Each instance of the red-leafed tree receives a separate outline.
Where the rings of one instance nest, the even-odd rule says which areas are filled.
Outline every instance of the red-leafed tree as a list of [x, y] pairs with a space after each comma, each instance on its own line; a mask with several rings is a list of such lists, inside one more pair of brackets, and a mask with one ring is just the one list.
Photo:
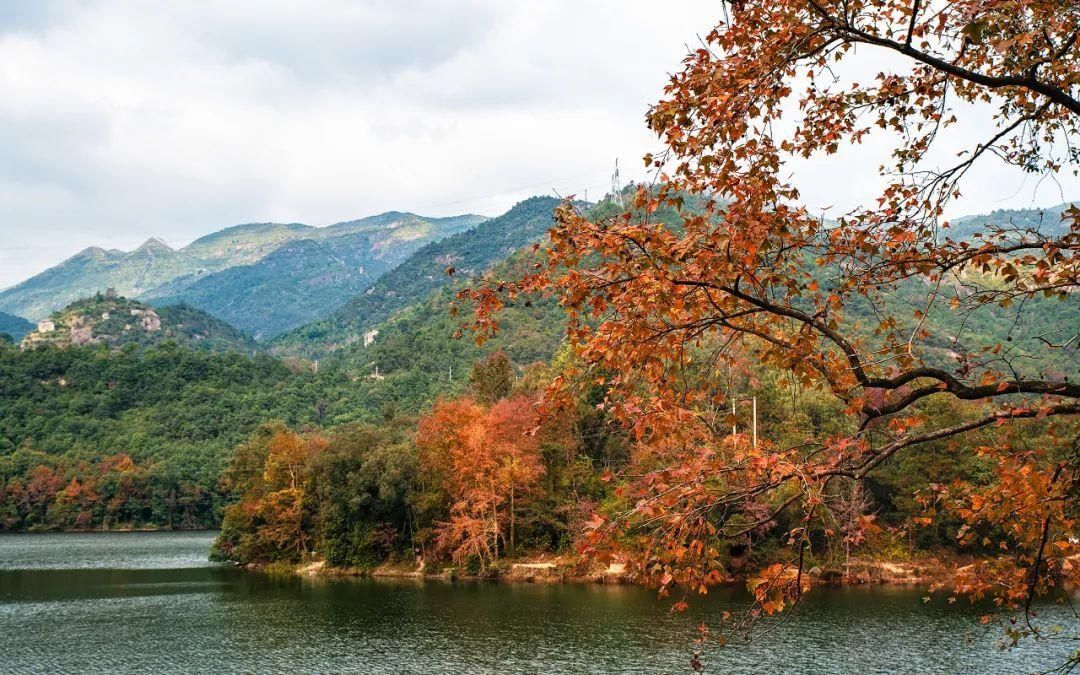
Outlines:
[[[569, 311], [569, 340], [582, 365], [554, 384], [551, 400], [557, 406], [576, 385], [605, 384], [607, 411], [635, 433], [639, 468], [624, 490], [632, 509], [598, 528], [596, 542], [609, 541], [612, 529], [635, 525], [650, 532], [636, 568], [646, 580], [703, 590], [726, 576], [719, 549], [758, 530], [784, 522], [790, 562], [766, 570], [750, 582], [761, 609], [771, 613], [798, 599], [805, 585], [804, 566], [815, 550], [814, 529], [859, 540], [872, 525], [868, 517], [841, 534], [830, 528], [837, 483], [864, 481], [898, 453], [936, 441], [951, 452], [962, 446], [993, 459], [1000, 469], [990, 485], [958, 485], [932, 497], [927, 519], [954, 512], [985, 536], [992, 550], [1007, 551], [957, 579], [957, 588], [974, 596], [992, 595], [1004, 606], [1029, 608], [1034, 597], [1051, 592], [1062, 576], [1080, 582], [1076, 512], [1080, 461], [1076, 442], [1080, 384], [1076, 379], [1078, 326], [1064, 321], [1033, 334], [1021, 330], [1034, 307], [1075, 317], [1080, 279], [1080, 209], [1067, 209], [1061, 223], [987, 225], [975, 233], [951, 229], [944, 216], [973, 167], [992, 162], [1044, 179], [1080, 167], [1080, 4], [1038, 0], [729, 0], [725, 18], [688, 57], [646, 119], [667, 148], [645, 159], [657, 183], [640, 189], [625, 213], [595, 220], [568, 203], [557, 209], [545, 263], [523, 279], [478, 284], [464, 294], [476, 304], [476, 330], [492, 331], [500, 306], [521, 294], [554, 294]], [[724, 372], [747, 361], [788, 372], [795, 384], [832, 393], [850, 419], [850, 431], [790, 447], [733, 434]], [[863, 144], [862, 163], [883, 145], [888, 149], [864, 168], [879, 175], [881, 190], [861, 207], [825, 216], [808, 210], [798, 190], [800, 162]], [[1005, 429], [1036, 430], [1053, 441], [1036, 451], [1011, 442]], [[924, 412], [929, 401], [949, 399], [961, 418], [947, 423]], [[970, 328], [988, 317], [1005, 327], [992, 340]], [[861, 56], [880, 54], [881, 73], [861, 75]], [[969, 148], [955, 148], [956, 139], [982, 134]], [[675, 224], [657, 213], [682, 209]]]

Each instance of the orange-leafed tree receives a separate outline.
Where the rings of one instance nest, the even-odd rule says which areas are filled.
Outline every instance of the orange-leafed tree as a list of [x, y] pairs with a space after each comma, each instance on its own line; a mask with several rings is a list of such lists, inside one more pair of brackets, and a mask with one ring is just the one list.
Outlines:
[[496, 491], [492, 476], [496, 465], [494, 457], [489, 454], [485, 443], [486, 409], [471, 399], [438, 401], [430, 413], [422, 417], [418, 424], [416, 442], [419, 452], [421, 479], [433, 490], [445, 495], [450, 518], [437, 528], [437, 547], [459, 561], [474, 556], [486, 562], [497, 557], [498, 526], [496, 515]]
[[259, 429], [250, 440], [238, 447], [222, 481], [224, 488], [238, 495], [238, 501], [225, 509], [222, 531], [216, 546], [221, 555], [230, 559], [265, 562], [279, 560], [296, 561], [310, 552], [310, 525], [307, 521], [308, 470], [312, 459], [328, 446], [326, 440], [315, 434], [304, 435], [293, 432], [281, 425], [268, 425]]
[[327, 443], [320, 435], [304, 436], [288, 431], [279, 431], [272, 436], [267, 447], [267, 455], [264, 465], [263, 482], [267, 491], [257, 502], [257, 513], [263, 524], [258, 531], [260, 537], [273, 547], [281, 551], [294, 550], [298, 556], [308, 553], [310, 537], [304, 522], [304, 501], [306, 496], [305, 473], [312, 458], [326, 447]]
[[[489, 279], [462, 294], [476, 304], [475, 328], [483, 335], [497, 327], [498, 308], [522, 294], [552, 294], [568, 309], [568, 338], [582, 365], [554, 384], [550, 403], [557, 406], [571, 389], [601, 382], [608, 388], [604, 408], [633, 431], [640, 465], [650, 469], [627, 480], [630, 511], [597, 526], [598, 541], [610, 541], [611, 528], [652, 524], [637, 570], [648, 580], [700, 590], [725, 577], [721, 545], [784, 522], [790, 562], [769, 569], [750, 582], [763, 610], [775, 611], [798, 599], [805, 587], [803, 569], [818, 544], [810, 534], [826, 514], [837, 483], [865, 481], [900, 452], [935, 441], [952, 452], [979, 434], [979, 451], [1002, 467], [990, 486], [956, 485], [939, 499], [973, 526], [989, 518], [988, 548], [1005, 552], [956, 582], [959, 589], [1019, 609], [1053, 589], [1063, 576], [1080, 582], [1076, 502], [1080, 469], [1076, 439], [1080, 384], [1076, 378], [1078, 326], [1068, 320], [1025, 331], [1035, 311], [1075, 318], [1080, 287], [1080, 208], [1067, 208], [1060, 222], [987, 224], [973, 232], [950, 227], [946, 216], [973, 168], [993, 163], [1022, 177], [1048, 178], [1080, 168], [1080, 4], [1063, 0], [728, 0], [724, 19], [686, 60], [646, 119], [666, 148], [644, 159], [658, 179], [638, 191], [624, 214], [592, 219], [568, 202], [557, 209], [545, 263], [520, 280]], [[850, 431], [791, 447], [733, 434], [723, 372], [747, 360], [789, 373], [793, 383], [833, 394], [850, 419]], [[840, 212], [813, 212], [802, 199], [798, 183], [804, 162], [834, 156], [855, 162], [881, 186], [860, 205]], [[1034, 429], [1056, 441], [1038, 453], [1011, 442], [1001, 429]], [[962, 417], [949, 423], [923, 412], [933, 399], [949, 399]], [[866, 517], [842, 534], [857, 542], [874, 524]], [[987, 320], [1004, 327], [991, 337], [971, 327]], [[657, 215], [678, 209], [676, 223]]]
[[497, 401], [488, 412], [486, 423], [486, 439], [490, 451], [497, 463], [493, 474], [498, 493], [503, 496], [507, 522], [507, 548], [512, 556], [516, 551], [516, 532], [517, 514], [524, 504], [539, 488], [539, 480], [545, 472], [540, 450], [540, 438], [533, 431], [536, 424], [536, 400], [526, 395]]
[[449, 500], [449, 518], [438, 530], [438, 546], [458, 562], [474, 557], [484, 565], [498, 558], [500, 550], [514, 550], [517, 512], [538, 488], [539, 478], [544, 474], [539, 441], [531, 432], [536, 420], [535, 401], [528, 396], [499, 400], [489, 409], [469, 399], [438, 402], [430, 413], [420, 419], [416, 441], [420, 452], [421, 473], [427, 480], [442, 486]]
[[93, 510], [97, 505], [100, 499], [93, 489], [92, 477], [85, 478], [81, 482], [77, 477], [73, 477], [65, 488], [57, 494], [55, 504], [56, 516], [65, 527], [79, 529], [89, 529], [93, 521]]

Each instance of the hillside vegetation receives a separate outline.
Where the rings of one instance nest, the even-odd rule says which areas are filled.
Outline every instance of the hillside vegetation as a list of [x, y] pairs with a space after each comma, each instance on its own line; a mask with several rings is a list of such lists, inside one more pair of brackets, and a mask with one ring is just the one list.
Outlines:
[[59, 348], [52, 344], [25, 351], [0, 344], [0, 529], [71, 528], [141, 526], [209, 527], [218, 525], [223, 498], [217, 483], [233, 447], [260, 425], [273, 419], [298, 427], [342, 424], [367, 414], [348, 379], [289, 367], [274, 358], [201, 352], [170, 342], [148, 346], [131, 345], [118, 351], [99, 345]]
[[95, 345], [102, 345], [114, 348], [130, 345], [145, 346], [171, 341], [188, 348], [220, 352], [231, 351], [250, 352], [257, 348], [253, 341], [235, 328], [202, 311], [183, 304], [156, 308], [119, 296], [112, 292], [105, 292], [75, 302], [63, 309], [53, 313], [49, 320], [25, 336], [22, 342], [23, 349], [33, 349], [48, 345], [61, 348]]
[[388, 318], [397, 310], [422, 300], [433, 291], [449, 285], [454, 281], [447, 272], [452, 267], [459, 276], [478, 275], [524, 246], [541, 238], [551, 224], [551, 212], [559, 201], [549, 197], [533, 197], [519, 203], [504, 214], [451, 237], [425, 245], [395, 268], [378, 279], [371, 287], [325, 318], [280, 336], [273, 344], [276, 352], [317, 357], [349, 345]]
[[10, 314], [4, 312], [0, 312], [0, 334], [7, 334], [13, 341], [17, 341], [34, 329], [34, 325], [21, 317]]

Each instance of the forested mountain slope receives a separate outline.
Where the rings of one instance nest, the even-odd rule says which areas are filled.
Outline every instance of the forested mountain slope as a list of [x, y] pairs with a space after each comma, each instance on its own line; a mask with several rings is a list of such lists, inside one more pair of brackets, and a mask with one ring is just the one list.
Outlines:
[[99, 345], [115, 348], [128, 345], [149, 346], [171, 341], [188, 348], [220, 352], [233, 351], [248, 353], [258, 348], [253, 341], [235, 328], [200, 310], [182, 304], [157, 308], [110, 293], [99, 294], [71, 303], [65, 308], [53, 313], [50, 319], [25, 336], [22, 342], [23, 349], [33, 349], [48, 345], [62, 348]]
[[462, 276], [481, 273], [526, 245], [541, 238], [550, 226], [552, 209], [559, 203], [557, 199], [548, 197], [534, 197], [519, 203], [503, 215], [486, 221], [472, 229], [423, 246], [393, 270], [379, 278], [369, 290], [357, 296], [326, 318], [301, 327], [279, 337], [273, 344], [276, 351], [316, 357], [344, 347], [362, 338], [363, 333], [373, 329], [399, 309], [422, 300], [431, 292], [449, 285], [454, 281], [446, 272], [451, 266]]
[[367, 288], [384, 273], [392, 269], [424, 244], [459, 232], [476, 224], [482, 218], [471, 216], [443, 219], [424, 219], [411, 214], [392, 213], [365, 220], [348, 222], [307, 232], [304, 237], [286, 242], [254, 263], [236, 266], [197, 278], [181, 277], [142, 296], [155, 304], [187, 303], [204, 310], [260, 339], [268, 339], [284, 331], [325, 316]]
[[4, 312], [0, 312], [0, 334], [5, 334], [11, 337], [13, 341], [17, 341], [34, 329], [34, 324], [21, 317], [10, 314]]
[[[467, 374], [477, 359], [498, 350], [505, 351], [512, 361], [522, 366], [550, 360], [560, 347], [565, 336], [565, 314], [553, 300], [523, 300], [508, 307], [500, 318], [500, 331], [494, 338], [479, 347], [469, 334], [461, 335], [461, 316], [451, 316], [450, 307], [464, 281], [458, 280], [401, 309], [389, 319], [377, 325], [378, 333], [369, 344], [359, 341], [342, 348], [321, 362], [320, 368], [344, 372], [368, 392], [367, 398], [376, 410], [388, 404], [400, 411], [414, 413], [433, 404], [438, 397], [462, 392], [467, 384]], [[524, 252], [496, 265], [492, 273], [508, 277], [524, 273], [535, 257]]]

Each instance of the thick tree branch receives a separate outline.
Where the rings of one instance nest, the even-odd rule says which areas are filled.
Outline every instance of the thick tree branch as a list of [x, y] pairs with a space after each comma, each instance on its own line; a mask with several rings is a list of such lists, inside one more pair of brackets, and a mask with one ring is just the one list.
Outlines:
[[1062, 404], [1040, 409], [1022, 408], [997, 412], [979, 419], [921, 434], [900, 439], [886, 446], [857, 468], [851, 476], [857, 479], [865, 478], [870, 471], [901, 449], [920, 444], [948, 438], [1006, 420], [1032, 418], [1043, 416], [1069, 415], [1080, 414], [1080, 404]]
[[827, 12], [815, 0], [808, 0], [815, 12], [835, 30], [852, 42], [858, 42], [882, 47], [906, 56], [948, 75], [991, 89], [1014, 87], [1026, 89], [1042, 96], [1075, 114], [1080, 116], [1080, 101], [1069, 94], [1069, 92], [1051, 84], [1038, 79], [1035, 73], [1031, 71], [1022, 75], [993, 76], [971, 70], [919, 50], [909, 44], [872, 34], [856, 28], [845, 20], [838, 19]]

